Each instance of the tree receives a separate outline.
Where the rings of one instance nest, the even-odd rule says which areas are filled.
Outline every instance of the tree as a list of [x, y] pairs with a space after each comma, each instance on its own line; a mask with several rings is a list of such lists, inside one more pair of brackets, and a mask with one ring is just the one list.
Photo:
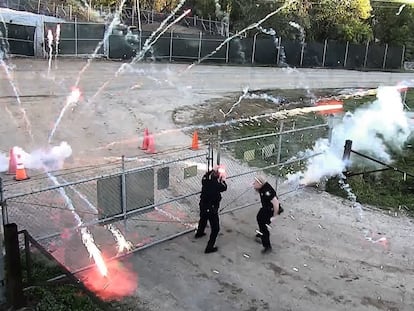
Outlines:
[[387, 43], [391, 45], [399, 46], [406, 45], [406, 60], [414, 60], [414, 5], [407, 5], [401, 9], [401, 4], [387, 4], [386, 6], [380, 5], [374, 7], [373, 16], [373, 29], [376, 41], [383, 43]]
[[347, 41], [355, 43], [362, 43], [373, 38], [370, 22], [371, 11], [370, 0], [324, 0], [316, 4], [312, 5], [311, 13], [312, 17], [311, 32], [315, 41], [322, 41], [326, 39], [335, 39], [341, 41]]

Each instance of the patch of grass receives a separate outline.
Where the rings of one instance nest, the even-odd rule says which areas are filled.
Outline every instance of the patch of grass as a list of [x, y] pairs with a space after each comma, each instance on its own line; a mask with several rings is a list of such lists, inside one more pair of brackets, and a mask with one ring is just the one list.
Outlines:
[[44, 311], [77, 311], [93, 311], [116, 310], [120, 311], [127, 310], [142, 310], [132, 303], [126, 303], [117, 301], [105, 302], [94, 296], [93, 293], [87, 291], [78, 284], [66, 279], [54, 282], [46, 282], [49, 280], [63, 274], [62, 270], [57, 263], [47, 258], [34, 248], [32, 247], [30, 255], [30, 284], [26, 267], [26, 258], [22, 252], [21, 260], [22, 268], [23, 283], [25, 287], [24, 295], [26, 299], [26, 305], [29, 310]]
[[[351, 177], [347, 180], [356, 196], [358, 201], [365, 204], [374, 205], [384, 209], [403, 210], [414, 215], [414, 196], [411, 195], [414, 189], [414, 179], [409, 177], [404, 181], [402, 174], [391, 170], [373, 174], [368, 173]], [[333, 89], [312, 90], [313, 94], [309, 94], [307, 90], [297, 90], [275, 90], [263, 92], [272, 96], [283, 98], [282, 104], [278, 105], [261, 100], [244, 100], [227, 118], [238, 118], [273, 112], [284, 109], [307, 106], [312, 98], [323, 96], [339, 96], [339, 90]], [[220, 127], [223, 141], [280, 131], [280, 120], [262, 119], [248, 122], [217, 127], [208, 127], [204, 137], [215, 137]], [[255, 150], [255, 158], [247, 162], [252, 167], [265, 167], [277, 162], [277, 155], [264, 158], [260, 155], [263, 148], [272, 144], [277, 147], [279, 142], [278, 136], [274, 136], [225, 145], [226, 149], [238, 159], [244, 160], [245, 150]], [[327, 129], [320, 129], [312, 131], [292, 133], [284, 136], [281, 142], [281, 150], [280, 161], [282, 162], [297, 154], [307, 148], [311, 148], [316, 140], [321, 137], [327, 137]], [[195, 117], [191, 124], [211, 124], [215, 122], [223, 122], [223, 115], [219, 113], [219, 108], [227, 112], [237, 100], [237, 95], [219, 101], [207, 103], [201, 109], [197, 109]], [[326, 119], [318, 114], [297, 115], [284, 120], [284, 129], [299, 128], [326, 123]], [[414, 140], [407, 143], [402, 151], [393, 155], [395, 161], [392, 165], [402, 170], [414, 173], [414, 151], [412, 147]], [[366, 104], [371, 103], [376, 99], [375, 94], [358, 98], [352, 98], [344, 100], [344, 110], [352, 111]], [[267, 173], [281, 176], [304, 169], [304, 163], [297, 163], [286, 168], [269, 170]], [[327, 182], [327, 191], [338, 196], [346, 197], [346, 193], [340, 189], [337, 178], [333, 178]], [[405, 99], [406, 108], [414, 110], [414, 92], [411, 88], [407, 93]], [[371, 166], [351, 167], [351, 171], [362, 172], [372, 170], [370, 161], [364, 163]]]

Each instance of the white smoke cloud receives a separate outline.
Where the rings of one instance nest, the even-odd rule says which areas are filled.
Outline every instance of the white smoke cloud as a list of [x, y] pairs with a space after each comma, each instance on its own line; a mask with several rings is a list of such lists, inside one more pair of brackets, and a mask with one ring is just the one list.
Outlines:
[[[48, 170], [47, 171], [62, 169], [65, 159], [69, 158], [72, 154], [72, 149], [67, 142], [61, 142], [60, 145], [47, 149], [39, 149], [34, 151], [29, 154], [21, 148], [17, 146], [13, 147], [13, 152], [16, 158], [18, 154], [20, 154], [22, 162], [25, 168], [30, 169]], [[9, 164], [9, 156], [4, 154], [0, 154], [0, 172], [4, 172], [8, 170]]]
[[308, 160], [305, 171], [288, 176], [288, 182], [298, 182], [304, 184], [314, 183], [319, 181], [324, 177], [336, 176], [344, 171], [346, 164], [342, 159], [346, 140], [352, 140], [352, 149], [374, 157], [386, 163], [392, 162], [390, 152], [401, 150], [404, 144], [408, 139], [411, 133], [409, 120], [404, 111], [404, 106], [399, 92], [397, 87], [379, 87], [377, 91], [377, 99], [369, 105], [356, 109], [354, 113], [347, 112], [341, 121], [333, 126], [331, 139], [331, 143], [326, 139], [319, 139], [315, 144], [312, 150], [307, 150], [306, 153], [314, 154], [322, 152], [323, 154], [314, 157]]

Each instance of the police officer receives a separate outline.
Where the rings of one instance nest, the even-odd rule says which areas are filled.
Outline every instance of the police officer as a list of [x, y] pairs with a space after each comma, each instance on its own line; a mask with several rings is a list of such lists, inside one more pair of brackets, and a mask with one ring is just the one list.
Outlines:
[[272, 249], [270, 242], [270, 234], [268, 228], [271, 222], [271, 219], [276, 211], [276, 214], [281, 214], [283, 211], [282, 207], [281, 207], [277, 197], [276, 192], [272, 186], [261, 176], [256, 176], [254, 181], [253, 188], [260, 194], [261, 204], [262, 206], [259, 211], [256, 218], [259, 228], [259, 230], [256, 236], [257, 237], [261, 238], [261, 240], [263, 247], [262, 253], [269, 253]]
[[219, 224], [219, 218], [218, 214], [219, 208], [219, 204], [221, 200], [221, 192], [227, 191], [227, 185], [223, 176], [220, 175], [217, 167], [212, 170], [207, 172], [202, 178], [202, 187], [199, 206], [200, 206], [200, 218], [197, 231], [194, 238], [199, 238], [205, 235], [205, 229], [208, 221], [211, 228], [210, 238], [205, 249], [205, 253], [217, 252], [217, 247], [215, 246], [216, 239], [220, 229]]

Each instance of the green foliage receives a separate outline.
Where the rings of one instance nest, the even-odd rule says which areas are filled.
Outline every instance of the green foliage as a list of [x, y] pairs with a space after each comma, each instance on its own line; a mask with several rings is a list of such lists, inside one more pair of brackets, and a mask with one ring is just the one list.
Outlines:
[[[40, 253], [33, 249], [30, 255], [31, 283], [35, 286], [29, 286], [25, 293], [28, 306], [37, 311], [50, 311], [48, 310], [59, 311], [75, 310], [84, 311], [98, 311], [102, 309], [76, 284], [57, 284], [47, 283], [46, 281], [57, 276], [62, 275], [62, 270], [57, 264], [46, 258]], [[23, 269], [23, 283], [26, 284], [29, 282], [27, 269]], [[26, 256], [21, 256], [22, 268], [27, 267], [26, 262]]]
[[414, 5], [408, 5], [402, 9], [400, 13], [398, 14], [401, 4], [390, 4], [385, 7], [375, 7], [373, 13], [374, 17], [373, 22], [373, 28], [375, 39], [382, 43], [386, 43], [397, 46], [406, 45], [406, 52], [405, 56], [406, 60], [414, 60]]
[[76, 310], [83, 311], [97, 311], [101, 310], [91, 299], [90, 297], [86, 295], [76, 287], [72, 285], [62, 285], [56, 286], [33, 287], [26, 291], [26, 295], [30, 305], [32, 305], [36, 311], [51, 311], [49, 310], [58, 311]]

